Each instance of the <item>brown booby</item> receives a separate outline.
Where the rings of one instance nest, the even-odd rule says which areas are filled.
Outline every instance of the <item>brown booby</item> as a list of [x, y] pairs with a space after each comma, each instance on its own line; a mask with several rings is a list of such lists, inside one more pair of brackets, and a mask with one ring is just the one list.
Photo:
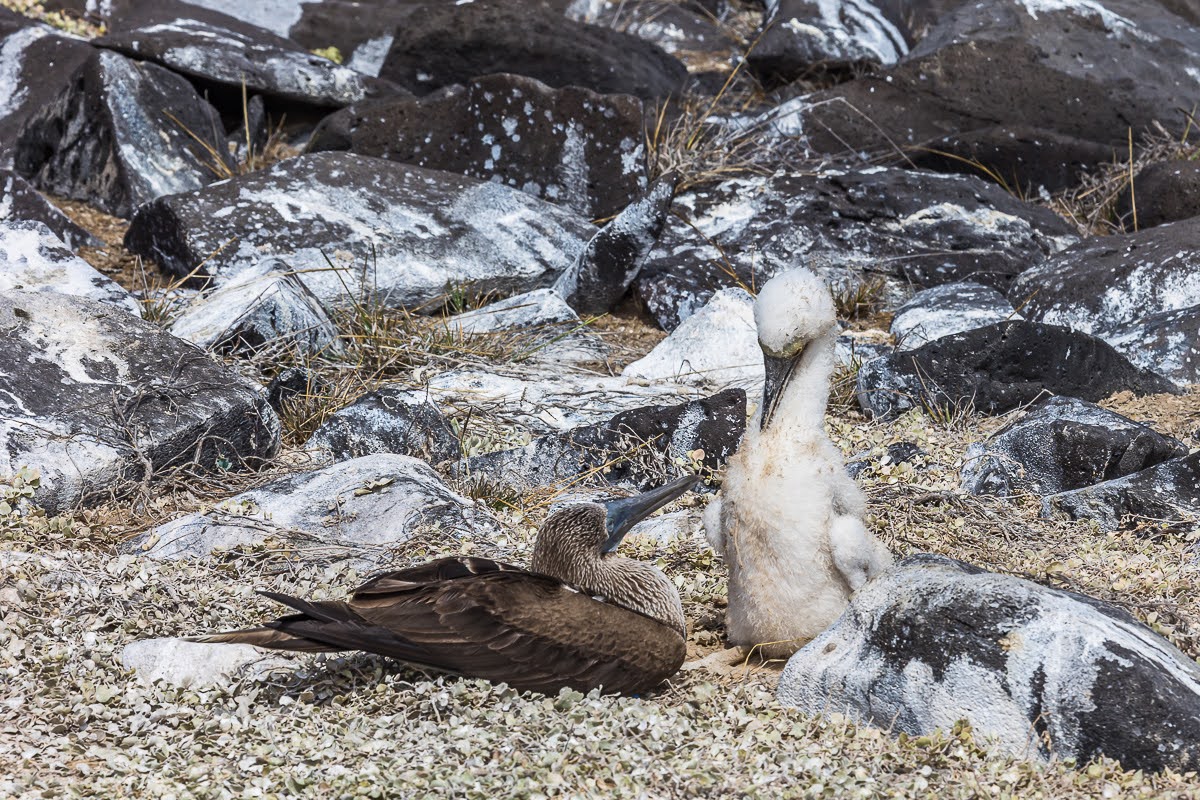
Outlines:
[[535, 542], [530, 570], [483, 558], [448, 557], [419, 566], [379, 575], [359, 586], [346, 601], [305, 601], [274, 592], [259, 593], [299, 612], [252, 628], [192, 638], [192, 642], [249, 644], [272, 649], [308, 652], [360, 650], [388, 656], [417, 666], [509, 684], [515, 688], [554, 693], [564, 686], [585, 692], [598, 687], [607, 693], [643, 693], [677, 672], [685, 657], [686, 628], [680, 597], [672, 582], [653, 565], [615, 555], [614, 551], [634, 524], [693, 487], [699, 478], [687, 476], [644, 494], [605, 502], [573, 504], [550, 515], [541, 526]]
[[765, 367], [763, 396], [756, 419], [748, 427], [737, 453], [728, 461], [720, 498], [708, 506], [703, 519], [710, 543], [723, 556], [729, 570], [727, 628], [730, 643], [769, 658], [785, 658], [829, 626], [844, 611], [853, 592], [892, 564], [891, 555], [864, 526], [865, 499], [859, 487], [845, 472], [842, 457], [825, 432], [825, 417], [835, 359], [837, 321], [831, 294], [820, 277], [804, 268], [776, 275], [762, 287], [755, 304], [755, 319]]

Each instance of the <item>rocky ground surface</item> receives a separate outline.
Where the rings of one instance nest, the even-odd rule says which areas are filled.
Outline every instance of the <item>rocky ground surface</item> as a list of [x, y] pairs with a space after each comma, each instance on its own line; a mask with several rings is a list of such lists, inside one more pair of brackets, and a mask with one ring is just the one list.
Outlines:
[[[549, 0], [544, 3], [142, 2], [0, 1], [0, 353], [0, 592], [0, 796], [9, 797], [634, 797], [1200, 797], [1200, 555], [1200, 217], [1189, 109], [1200, 99], [1198, 14], [1183, 2], [963, 2], [865, 3]], [[373, 655], [304, 656], [183, 642], [177, 637], [252, 624], [278, 610], [255, 589], [337, 599], [373, 571], [463, 552], [526, 564], [538, 523], [562, 502], [643, 488], [692, 470], [707, 482], [631, 533], [628, 553], [655, 562], [679, 587], [688, 619], [688, 666], [659, 691], [639, 698], [522, 695], [502, 686], [421, 673]], [[869, 498], [867, 523], [902, 563], [855, 595], [851, 612], [787, 663], [715, 665], [724, 644], [725, 567], [704, 540], [699, 517], [760, 398], [763, 369], [753, 327], [753, 293], [770, 276], [800, 265], [817, 271], [832, 288], [842, 325], [827, 430]]]

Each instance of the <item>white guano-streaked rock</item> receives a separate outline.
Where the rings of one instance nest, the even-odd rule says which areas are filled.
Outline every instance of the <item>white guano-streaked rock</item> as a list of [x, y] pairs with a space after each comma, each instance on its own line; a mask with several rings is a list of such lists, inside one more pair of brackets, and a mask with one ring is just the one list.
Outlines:
[[227, 350], [257, 350], [269, 346], [294, 347], [309, 355], [341, 352], [337, 330], [322, 306], [297, 277], [289, 272], [285, 264], [276, 259], [267, 259], [257, 266], [240, 273], [220, 288], [194, 301], [173, 322], [170, 329], [173, 334], [206, 349]]
[[760, 386], [764, 376], [763, 357], [759, 347], [754, 317], [754, 299], [741, 287], [720, 290], [695, 314], [687, 318], [646, 356], [628, 365], [622, 373], [624, 377], [651, 380], [669, 380], [687, 383], [727, 386]]
[[896, 341], [897, 350], [910, 350], [941, 337], [1012, 319], [1023, 319], [1002, 294], [994, 288], [970, 282], [955, 282], [920, 291], [896, 311], [890, 329]]
[[35, 292], [52, 292], [82, 297], [116, 307], [136, 316], [141, 316], [141, 305], [119, 284], [97, 271], [75, 254], [41, 222], [10, 220], [0, 222], [0, 291], [21, 290]]
[[323, 152], [281, 161], [271, 167], [199, 190], [165, 197], [142, 207], [133, 219], [124, 244], [134, 252], [153, 257], [166, 269], [182, 277], [197, 269], [222, 283], [271, 255], [280, 257], [323, 304], [404, 307], [432, 312], [440, 309], [448, 289], [469, 285], [474, 292], [513, 294], [546, 285], [572, 263], [595, 229], [584, 219], [562, 208], [499, 184], [350, 153]]
[[218, 548], [252, 546], [272, 538], [297, 551], [372, 564], [424, 526], [466, 537], [491, 533], [495, 523], [469, 500], [450, 491], [428, 464], [409, 456], [379, 453], [338, 463], [315, 471], [295, 474], [223, 501], [207, 512], [190, 514], [156, 528], [133, 542], [133, 550], [157, 559], [203, 558]]
[[967, 719], [977, 736], [990, 738], [1000, 750], [1016, 756], [1074, 758], [1081, 764], [1102, 756], [1117, 759], [1128, 770], [1194, 770], [1200, 762], [1200, 668], [1175, 647], [1118, 608], [1086, 596], [1048, 588], [1023, 579], [993, 573], [941, 556], [925, 554], [910, 557], [859, 590], [841, 619], [789, 659], [776, 691], [780, 702], [810, 713], [844, 713], [856, 721], [914, 735], [926, 735]]

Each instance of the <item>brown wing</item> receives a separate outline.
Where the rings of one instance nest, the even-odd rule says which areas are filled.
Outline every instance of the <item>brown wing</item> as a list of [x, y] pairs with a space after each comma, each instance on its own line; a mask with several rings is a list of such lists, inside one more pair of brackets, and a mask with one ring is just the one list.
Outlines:
[[351, 601], [310, 603], [273, 594], [268, 595], [302, 612], [267, 624], [268, 628], [296, 638], [334, 648], [362, 650], [445, 671], [507, 683], [515, 687], [553, 693], [566, 686], [586, 691], [602, 685], [607, 692], [641, 692], [654, 687], [679, 669], [686, 651], [681, 637], [669, 627], [633, 611], [591, 598], [549, 577], [522, 571], [500, 569], [412, 587], [407, 578], [385, 576], [405, 588], [384, 593], [384, 575], [367, 584], [372, 590], [357, 592]]
[[[503, 571], [521, 571], [518, 567], [486, 559], [470, 557], [447, 557], [410, 568], [384, 573], [373, 577], [355, 590], [353, 597], [388, 595], [418, 590], [429, 584], [490, 572]], [[299, 623], [313, 618], [304, 613], [281, 618], [262, 626], [191, 637], [186, 640], [204, 643], [224, 643], [247, 644], [272, 649], [303, 652], [334, 652], [358, 648], [354, 645], [340, 646], [305, 637], [297, 633], [289, 633], [282, 629], [285, 624]], [[294, 609], [299, 605], [311, 605], [285, 595], [268, 592], [260, 593]], [[326, 613], [336, 615], [340, 603], [324, 604], [316, 603], [312, 607], [327, 607]]]
[[516, 566], [483, 558], [473, 557], [447, 557], [409, 568], [383, 573], [373, 577], [353, 591], [354, 598], [412, 590], [427, 584], [469, 577], [469, 576], [501, 571], [520, 572], [524, 570]]

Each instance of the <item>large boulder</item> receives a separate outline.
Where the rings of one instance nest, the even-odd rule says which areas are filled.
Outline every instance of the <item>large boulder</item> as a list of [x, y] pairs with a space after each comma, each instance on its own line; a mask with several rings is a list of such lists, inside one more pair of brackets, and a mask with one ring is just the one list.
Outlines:
[[704, 304], [714, 291], [731, 285], [756, 286], [779, 273], [803, 264], [821, 273], [837, 292], [854, 292], [881, 274], [899, 286], [927, 287], [966, 279], [1005, 289], [1016, 275], [1077, 239], [1063, 220], [1046, 209], [1034, 207], [977, 178], [896, 169], [874, 168], [846, 172], [833, 170], [817, 175], [781, 173], [768, 178], [735, 179], [675, 196], [675, 212], [685, 219], [670, 219], [634, 286], [657, 323], [669, 330]]
[[141, 316], [141, 304], [115, 281], [100, 273], [76, 255], [42, 223], [30, 221], [0, 221], [0, 293], [15, 290], [57, 293], [78, 296], [116, 307], [136, 316]]
[[1071, 396], [1094, 402], [1126, 389], [1136, 394], [1179, 393], [1179, 387], [1160, 375], [1135, 366], [1101, 339], [1062, 327], [1020, 320], [994, 324], [937, 339], [911, 351], [894, 353], [864, 363], [858, 372], [856, 391], [860, 405], [872, 416], [884, 417], [915, 407], [942, 414], [965, 410], [994, 414], [1034, 402], [1045, 393]]
[[30, 118], [50, 104], [70, 82], [77, 69], [94, 54], [95, 49], [86, 42], [61, 35], [49, 26], [35, 22], [0, 6], [0, 84], [4, 87], [0, 95], [0, 168], [12, 168], [16, 143]]
[[861, 154], [946, 170], [990, 175], [1018, 190], [1059, 189], [1076, 182], [1081, 171], [1126, 152], [1128, 133], [1142, 137], [1156, 120], [1181, 133], [1200, 87], [1200, 72], [1177, 68], [1200, 59], [1200, 30], [1160, 4], [1129, 0], [1080, 3], [1032, 3], [1021, 0], [997, 0], [985, 3], [958, 3], [896, 66], [796, 99], [755, 122], [761, 128], [769, 127], [810, 153]]
[[1025, 491], [1045, 495], [1082, 488], [1107, 480], [1123, 477], [1187, 453], [1187, 447], [1177, 440], [1161, 435], [1149, 427], [1091, 403], [1068, 397], [1051, 397], [1035, 406], [1024, 416], [996, 432], [983, 444], [973, 444], [968, 447], [962, 473], [963, 488], [973, 494], [995, 494], [1003, 497]]
[[383, 560], [389, 548], [402, 544], [421, 529], [435, 529], [447, 535], [472, 536], [495, 530], [490, 518], [474, 509], [472, 502], [451, 492], [427, 464], [409, 456], [381, 453], [340, 462], [313, 472], [297, 473], [228, 499], [206, 512], [190, 514], [148, 531], [130, 544], [132, 550], [157, 559], [204, 558], [218, 548], [247, 547], [273, 538], [298, 553], [346, 558], [369, 565]]
[[1193, 526], [1200, 521], [1200, 450], [1189, 455], [1162, 462], [1133, 474], [1046, 497], [1042, 504], [1043, 515], [1082, 520], [1096, 520], [1102, 530], [1113, 530], [1129, 522], [1175, 523], [1186, 522]]
[[476, 2], [467, 4], [429, 5], [397, 30], [379, 75], [420, 94], [489, 73], [505, 72], [529, 76], [555, 87], [579, 86], [603, 93], [630, 94], [650, 101], [679, 92], [688, 73], [684, 65], [653, 44], [612, 29], [576, 22], [545, 6], [524, 3]]
[[9, 291], [0, 293], [0, 344], [8, 365], [0, 374], [0, 475], [10, 475], [23, 466], [36, 468], [42, 479], [34, 500], [51, 514], [126, 492], [135, 481], [147, 481], [179, 467], [194, 471], [244, 469], [276, 455], [280, 439], [280, 423], [261, 389], [208, 358], [206, 354], [123, 309], [59, 293]]
[[1116, 759], [1128, 770], [1195, 770], [1200, 764], [1200, 666], [1119, 608], [1086, 596], [1048, 588], [1019, 578], [992, 573], [940, 556], [924, 554], [910, 557], [858, 591], [839, 621], [791, 657], [780, 678], [776, 696], [783, 703], [814, 714], [843, 712], [856, 721], [914, 735], [928, 735], [967, 719], [977, 735], [991, 738], [1004, 752], [1041, 758], [1074, 758], [1081, 764], [1100, 757]]
[[82, 65], [62, 92], [31, 116], [19, 138], [14, 157], [15, 169], [44, 191], [84, 201], [117, 216], [129, 217], [138, 206], [162, 196], [198, 189], [230, 170], [227, 157], [220, 152], [225, 140], [224, 128], [216, 110], [199, 96], [187, 80], [157, 65], [136, 62], [111, 51], [97, 51]]
[[151, 5], [120, 26], [120, 30], [94, 40], [94, 44], [143, 60], [154, 62], [210, 86], [226, 88], [227, 109], [240, 110], [242, 88], [271, 99], [322, 107], [340, 107], [372, 97], [396, 93], [399, 88], [309, 52], [293, 42], [265, 30], [224, 15], [180, 4], [179, 8], [156, 9]]
[[588, 218], [605, 218], [619, 212], [645, 188], [645, 152], [641, 101], [626, 95], [603, 95], [578, 87], [552, 88], [532, 78], [502, 74], [475, 78], [463, 86], [453, 86], [421, 98], [402, 97], [358, 104], [332, 114], [320, 124], [307, 145], [308, 152], [343, 150], [499, 182], [567, 207]]
[[126, 247], [181, 277], [197, 272], [223, 281], [272, 255], [280, 257], [323, 303], [375, 302], [392, 306], [432, 308], [450, 287], [470, 284], [474, 291], [513, 293], [549, 283], [572, 263], [595, 229], [570, 211], [499, 184], [348, 153], [319, 153], [281, 161], [269, 168], [199, 190], [162, 198], [138, 210], [125, 237]]
[[466, 460], [457, 471], [466, 477], [517, 491], [538, 487], [570, 485], [591, 479], [648, 491], [689, 463], [716, 471], [736, 451], [746, 425], [746, 393], [739, 389], [730, 389], [708, 398], [674, 406], [650, 406], [624, 412], [599, 425], [587, 426], [539, 438], [524, 447], [475, 456]]
[[75, 223], [65, 214], [41, 195], [22, 176], [10, 171], [0, 169], [0, 224], [9, 222], [26, 221], [42, 223], [70, 249], [75, 250], [83, 246], [96, 246], [101, 243], [96, 237]]
[[1083, 331], [1108, 341], [1137, 365], [1160, 372], [1181, 383], [1200, 382], [1200, 232], [1200, 217], [1129, 234], [1090, 238], [1068, 248], [1022, 274], [1009, 290], [1008, 297], [1028, 318]]

